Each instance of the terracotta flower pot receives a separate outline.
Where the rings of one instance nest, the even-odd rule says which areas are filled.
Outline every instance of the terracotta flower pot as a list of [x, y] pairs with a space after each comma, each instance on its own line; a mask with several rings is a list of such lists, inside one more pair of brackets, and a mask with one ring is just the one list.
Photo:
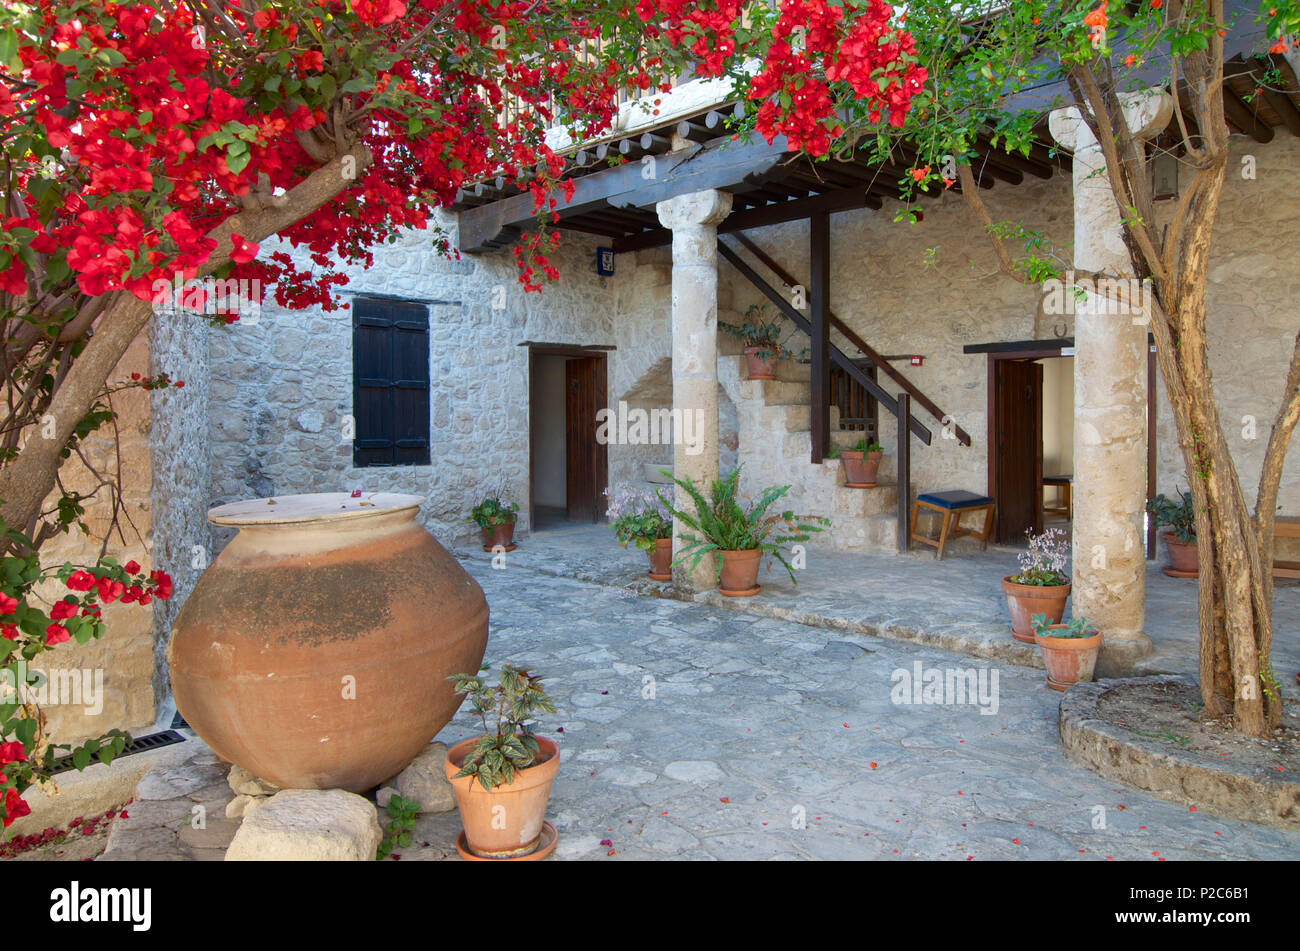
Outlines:
[[445, 767], [447, 777], [453, 787], [469, 850], [476, 855], [487, 858], [516, 858], [533, 852], [539, 843], [551, 786], [559, 767], [560, 760], [558, 746], [551, 740], [538, 736], [539, 754], [546, 757], [543, 761], [516, 773], [513, 782], [486, 791], [474, 777], [456, 777], [466, 757], [478, 740], [474, 738], [459, 743], [448, 750]]
[[386, 493], [354, 499], [344, 492], [241, 502], [212, 509], [209, 521], [240, 530], [201, 577], [174, 622], [168, 654], [173, 692], [181, 716], [218, 755], [283, 788], [338, 788], [361, 793], [401, 771], [446, 724], [463, 701], [444, 678], [482, 663], [490, 614], [481, 588], [415, 519], [421, 497]]
[[646, 551], [650, 566], [648, 575], [652, 580], [663, 581], [671, 581], [672, 539], [656, 539], [654, 548]]
[[1169, 559], [1169, 568], [1172, 572], [1187, 576], [1199, 575], [1198, 547], [1195, 541], [1188, 543], [1182, 541], [1172, 532], [1162, 533]]
[[719, 592], [729, 596], [742, 597], [757, 594], [760, 588], [756, 581], [761, 559], [761, 552], [757, 550], [743, 550], [739, 551], [721, 551], [722, 559], [721, 576], [719, 584]]
[[[748, 374], [748, 380], [776, 380], [775, 374], [777, 359], [776, 351], [770, 348], [752, 347], [745, 347], [744, 352], [747, 360]], [[766, 358], [760, 355], [766, 353]]]
[[841, 455], [845, 476], [845, 486], [850, 487], [860, 487], [864, 488], [875, 487], [879, 465], [883, 455], [883, 451], [860, 452], [848, 450], [842, 450]]
[[490, 527], [480, 527], [484, 551], [491, 551], [499, 546], [508, 551], [513, 549], [513, 534], [515, 527], [515, 520], [496, 524]]
[[1002, 588], [1006, 597], [1012, 624], [1011, 630], [1015, 639], [1027, 643], [1036, 643], [1031, 619], [1034, 614], [1044, 614], [1052, 624], [1059, 623], [1063, 616], [1067, 599], [1071, 592], [1071, 585], [1039, 586], [1018, 584], [1011, 580], [1012, 576], [1002, 578]]
[[[1047, 683], [1052, 689], [1063, 691], [1075, 683], [1092, 681], [1097, 659], [1102, 642], [1101, 632], [1095, 632], [1089, 637], [1077, 638], [1071, 637], [1041, 636], [1035, 637], [1047, 670]], [[1067, 625], [1053, 624], [1049, 630], [1065, 630]]]

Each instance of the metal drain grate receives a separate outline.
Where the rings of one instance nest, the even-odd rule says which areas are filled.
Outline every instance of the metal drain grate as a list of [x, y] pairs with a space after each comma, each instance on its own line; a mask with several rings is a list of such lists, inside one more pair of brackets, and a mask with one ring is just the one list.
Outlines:
[[[117, 759], [137, 753], [185, 742], [186, 738], [173, 730], [168, 730], [150, 734], [133, 739], [127, 743], [122, 753]], [[56, 760], [51, 774], [56, 774], [75, 769], [71, 755]]]

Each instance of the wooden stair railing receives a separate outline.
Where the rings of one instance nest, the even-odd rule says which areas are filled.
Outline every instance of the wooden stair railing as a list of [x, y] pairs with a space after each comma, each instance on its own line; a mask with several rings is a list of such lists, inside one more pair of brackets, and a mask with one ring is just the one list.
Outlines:
[[[939, 407], [892, 366], [828, 308], [827, 317], [832, 328], [837, 331], [892, 380], [911, 396], [915, 403], [926, 410], [942, 425], [947, 425], [951, 420]], [[768, 254], [744, 233], [735, 232], [730, 235], [789, 287], [797, 286], [798, 282]], [[966, 446], [971, 446], [971, 437], [964, 429], [954, 424], [953, 431], [959, 443]], [[892, 400], [884, 404], [892, 411]]]
[[[717, 246], [719, 254], [730, 263], [778, 308], [792, 323], [811, 338], [813, 331], [810, 321], [787, 301], [727, 244], [719, 239]], [[896, 399], [887, 392], [848, 356], [836, 346], [832, 345], [828, 348], [831, 361], [875, 397], [880, 406], [897, 416], [898, 406]], [[907, 417], [909, 431], [928, 446], [932, 441], [932, 435], [929, 429], [914, 416], [909, 413]]]

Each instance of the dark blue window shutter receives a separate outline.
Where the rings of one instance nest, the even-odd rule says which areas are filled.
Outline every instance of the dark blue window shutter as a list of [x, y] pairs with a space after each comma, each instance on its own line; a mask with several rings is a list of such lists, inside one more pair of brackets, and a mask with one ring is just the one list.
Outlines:
[[354, 466], [426, 465], [430, 463], [429, 432], [430, 395], [428, 310], [424, 305], [407, 302], [357, 298], [352, 301], [354, 374]]

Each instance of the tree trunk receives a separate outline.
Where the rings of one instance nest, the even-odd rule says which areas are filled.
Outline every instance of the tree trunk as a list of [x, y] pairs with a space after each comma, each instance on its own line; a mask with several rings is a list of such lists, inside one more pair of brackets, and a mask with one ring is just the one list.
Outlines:
[[[44, 501], [54, 489], [64, 447], [107, 383], [108, 376], [152, 315], [152, 305], [126, 292], [114, 292], [83, 352], [77, 358], [51, 400], [47, 413], [53, 422], [53, 438], [45, 438], [38, 432], [30, 432], [17, 457], [0, 472], [0, 516], [12, 527], [25, 527], [39, 516]], [[309, 215], [357, 180], [373, 159], [368, 147], [359, 144], [321, 167], [285, 194], [283, 203], [242, 211], [213, 228], [207, 235], [217, 241], [217, 248], [197, 276], [207, 276], [230, 261], [231, 235], [238, 234], [255, 244]]]

